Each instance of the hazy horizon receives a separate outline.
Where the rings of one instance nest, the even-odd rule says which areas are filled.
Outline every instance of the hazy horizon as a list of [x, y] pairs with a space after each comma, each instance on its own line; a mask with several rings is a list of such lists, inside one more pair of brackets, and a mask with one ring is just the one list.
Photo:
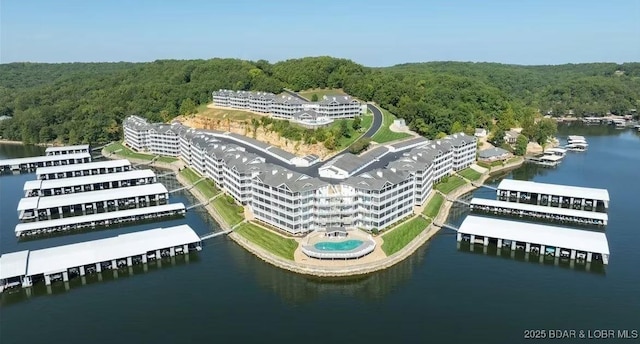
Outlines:
[[255, 61], [261, 59], [274, 62], [310, 56], [329, 56], [349, 59], [368, 67], [384, 67], [408, 63], [433, 62], [480, 62], [530, 66], [590, 63], [619, 63], [640, 61], [640, 1], [635, 0], [602, 2], [569, 0], [561, 2], [528, 0], [517, 2], [501, 0], [479, 3], [469, 0], [452, 3], [440, 0], [426, 1], [400, 0], [393, 2], [354, 0], [350, 1], [326, 0], [320, 5], [288, 0], [271, 3], [244, 0], [211, 2], [193, 0], [157, 3], [149, 0], [96, 2], [73, 0], [58, 3], [41, 0], [22, 1], [4, 0], [0, 5], [0, 63], [23, 62], [47, 63], [100, 62], [149, 62], [157, 60], [179, 60], [221, 58], [235, 58]]

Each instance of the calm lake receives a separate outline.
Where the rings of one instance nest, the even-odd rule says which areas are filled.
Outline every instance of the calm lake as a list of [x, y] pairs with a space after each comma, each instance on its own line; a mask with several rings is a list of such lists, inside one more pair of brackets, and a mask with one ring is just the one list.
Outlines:
[[[28, 294], [20, 289], [0, 295], [0, 343], [141, 343], [228, 342], [381, 343], [417, 342], [450, 343], [516, 343], [533, 341], [524, 338], [525, 330], [545, 329], [574, 330], [640, 329], [640, 205], [640, 135], [630, 130], [619, 130], [605, 126], [561, 126], [559, 136], [562, 142], [570, 134], [585, 135], [590, 145], [586, 153], [569, 153], [559, 168], [549, 169], [526, 165], [491, 181], [496, 185], [503, 177], [608, 189], [611, 197], [607, 235], [611, 253], [609, 266], [593, 266], [587, 271], [581, 263], [573, 267], [528, 261], [519, 255], [514, 258], [483, 254], [481, 248], [471, 252], [457, 248], [455, 232], [444, 229], [407, 260], [385, 271], [353, 279], [327, 280], [300, 276], [269, 266], [223, 236], [207, 241], [201, 253], [147, 268], [137, 267], [132, 274], [120, 272], [117, 278], [106, 272], [100, 282], [95, 275], [88, 277], [85, 286], [77, 279], [71, 281], [69, 291], [59, 282], [49, 290], [40, 283]], [[112, 236], [122, 233], [187, 223], [200, 233], [219, 229], [203, 212], [191, 211], [182, 219], [20, 242], [14, 237], [14, 228], [18, 221], [16, 209], [24, 182], [35, 178], [34, 174], [0, 176], [0, 253], [34, 249]], [[36, 147], [0, 145], [0, 158], [40, 155], [44, 151]], [[459, 225], [468, 212], [461, 206], [455, 208], [447, 222]], [[184, 193], [171, 195], [171, 202], [193, 203], [193, 197]], [[472, 193], [478, 197], [495, 198], [495, 191], [483, 188]], [[170, 186], [177, 184], [171, 176], [161, 179]]]

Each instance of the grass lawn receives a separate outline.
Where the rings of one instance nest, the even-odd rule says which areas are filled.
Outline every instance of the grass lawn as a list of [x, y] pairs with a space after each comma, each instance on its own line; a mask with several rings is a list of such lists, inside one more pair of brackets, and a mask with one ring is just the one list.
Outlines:
[[294, 258], [294, 252], [299, 244], [295, 240], [282, 237], [279, 235], [272, 233], [267, 230], [250, 223], [244, 223], [234, 230], [235, 232], [246, 238], [248, 240], [270, 252], [286, 259], [293, 260]]
[[508, 164], [520, 161], [520, 160], [524, 158], [521, 157], [513, 157], [509, 159], [505, 162], [505, 165]]
[[221, 216], [226, 223], [230, 226], [234, 226], [244, 220], [243, 207], [240, 206], [234, 203], [227, 202], [226, 196], [222, 196], [213, 200], [212, 204], [217, 211]]
[[230, 121], [237, 122], [249, 121], [253, 118], [260, 119], [262, 116], [252, 113], [240, 110], [218, 109], [214, 108], [210, 108], [205, 107], [198, 110], [200, 110], [196, 115], [202, 116], [208, 118], [221, 120], [225, 120], [229, 119]]
[[394, 121], [396, 117], [385, 109], [382, 109], [383, 117], [383, 122], [381, 127], [376, 134], [372, 137], [372, 141], [383, 143], [387, 142], [401, 139], [409, 137], [410, 135], [406, 133], [397, 133], [390, 130], [389, 127]]
[[436, 184], [435, 189], [443, 193], [444, 194], [448, 194], [459, 187], [467, 183], [461, 178], [457, 176], [449, 176], [447, 181]]
[[444, 196], [438, 193], [434, 193], [433, 197], [431, 199], [425, 208], [422, 214], [433, 219], [434, 218], [438, 215], [440, 209], [444, 201]]
[[220, 190], [216, 187], [215, 182], [209, 179], [204, 179], [206, 180], [199, 182], [201, 183], [196, 184], [196, 188], [208, 199], [212, 198], [220, 193]]
[[124, 158], [127, 158], [143, 160], [151, 160], [156, 156], [149, 154], [138, 153], [133, 151], [119, 142], [116, 142], [104, 148], [107, 152], [115, 154]]
[[476, 171], [471, 168], [467, 168], [463, 170], [458, 172], [456, 172], [465, 178], [471, 181], [475, 181], [481, 178], [482, 174]]
[[382, 250], [389, 256], [397, 252], [404, 247], [427, 227], [430, 223], [430, 221], [420, 216], [418, 216], [394, 229], [388, 233], [382, 236], [383, 240]]
[[[205, 179], [194, 186], [208, 199], [213, 197], [220, 193], [220, 190], [216, 187], [215, 182], [209, 179]], [[192, 184], [201, 179], [201, 175], [194, 171], [190, 168], [186, 168], [181, 170], [179, 174], [186, 178], [189, 183]]]
[[186, 178], [190, 185], [202, 178], [198, 173], [194, 171], [190, 168], [185, 168], [179, 172], [182, 176]]
[[487, 162], [477, 161], [479, 162], [476, 162], [477, 165], [485, 168], [489, 168], [497, 166], [502, 166], [504, 162], [500, 161], [494, 161], [489, 163]]
[[[350, 136], [349, 138], [345, 137], [341, 137], [339, 141], [337, 142], [336, 151], [339, 151], [348, 147], [364, 134], [371, 126], [373, 121], [373, 115], [370, 114], [366, 114], [361, 117], [361, 128], [359, 131], [353, 130], [352, 126], [354, 119], [343, 119], [346, 121], [349, 128]], [[327, 128], [329, 131], [336, 129], [340, 124], [340, 119], [330, 124]]]
[[306, 98], [306, 99], [311, 100], [312, 95], [315, 94], [317, 95], [319, 100], [321, 100], [325, 95], [330, 96], [338, 96], [342, 95], [343, 96], [347, 94], [342, 90], [340, 89], [309, 89], [311, 90], [307, 90], [298, 92], [299, 95]]
[[168, 163], [172, 163], [176, 161], [178, 161], [178, 159], [174, 157], [166, 156], [162, 156], [157, 159], [158, 162]]

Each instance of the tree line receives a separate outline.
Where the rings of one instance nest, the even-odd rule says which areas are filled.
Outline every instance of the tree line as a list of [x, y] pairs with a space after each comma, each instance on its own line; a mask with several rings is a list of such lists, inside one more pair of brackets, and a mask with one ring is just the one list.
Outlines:
[[373, 101], [406, 121], [414, 130], [429, 138], [460, 131], [470, 132], [476, 127], [486, 128], [524, 126], [542, 113], [563, 114], [571, 109], [577, 114], [601, 115], [610, 112], [621, 114], [639, 106], [640, 92], [640, 63], [610, 64], [584, 64], [553, 66], [520, 66], [486, 63], [466, 63], [448, 62], [408, 64], [382, 68], [369, 68], [348, 60], [329, 57], [311, 57], [274, 63], [233, 59], [187, 60], [162, 60], [146, 63], [78, 63], [56, 64], [16, 63], [0, 65], [0, 116], [10, 116], [7, 120], [0, 121], [0, 134], [3, 138], [31, 143], [55, 141], [63, 143], [99, 143], [120, 139], [122, 134], [121, 122], [126, 116], [136, 114], [154, 121], [168, 121], [181, 114], [195, 113], [198, 107], [211, 101], [211, 92], [219, 89], [252, 90], [280, 93], [285, 87], [296, 91], [312, 88], [340, 88], [363, 101]]

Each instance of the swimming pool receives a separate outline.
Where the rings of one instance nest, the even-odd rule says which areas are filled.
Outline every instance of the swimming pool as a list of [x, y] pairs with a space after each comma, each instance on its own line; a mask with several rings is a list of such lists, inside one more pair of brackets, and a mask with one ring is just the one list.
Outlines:
[[358, 247], [363, 244], [363, 241], [357, 240], [351, 239], [353, 240], [349, 240], [338, 242], [319, 242], [314, 245], [315, 249], [323, 251], [345, 251], [352, 250]]

